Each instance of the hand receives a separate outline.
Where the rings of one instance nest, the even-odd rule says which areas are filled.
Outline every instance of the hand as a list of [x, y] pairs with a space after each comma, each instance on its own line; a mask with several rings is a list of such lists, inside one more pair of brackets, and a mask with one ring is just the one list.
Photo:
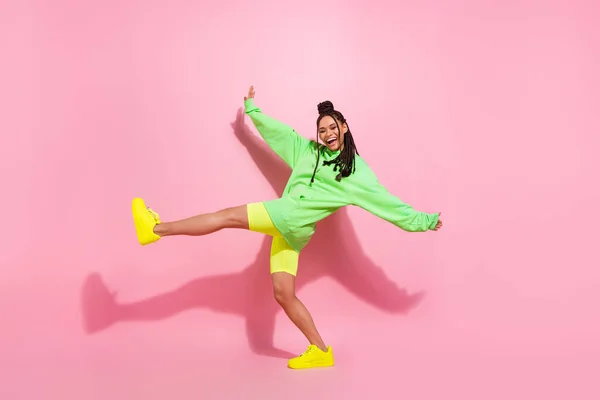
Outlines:
[[254, 98], [255, 95], [254, 86], [250, 86], [248, 93], [248, 95], [243, 99], [246, 100], [252, 98]]
[[[442, 221], [438, 217], [438, 221], [434, 229], [434, 231], [438, 231], [443, 225]], [[438, 216], [441, 217], [441, 213], [442, 212], [438, 213]]]

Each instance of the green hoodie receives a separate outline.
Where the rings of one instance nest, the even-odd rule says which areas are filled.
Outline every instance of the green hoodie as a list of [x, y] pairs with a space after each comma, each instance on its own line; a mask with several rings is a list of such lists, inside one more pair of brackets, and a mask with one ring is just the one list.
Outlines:
[[[332, 214], [340, 208], [349, 205], [357, 206], [385, 220], [406, 231], [415, 232], [423, 232], [434, 228], [438, 221], [438, 214], [418, 212], [387, 191], [378, 181], [377, 177], [360, 156], [355, 155], [355, 172], [339, 182], [335, 179], [338, 172], [333, 172], [333, 166], [323, 166], [322, 161], [331, 160], [338, 156], [339, 151], [333, 152], [325, 146], [318, 146], [316, 142], [300, 136], [294, 129], [264, 114], [254, 103], [254, 99], [245, 99], [245, 112], [252, 120], [257, 130], [274, 152], [279, 155], [293, 170], [281, 198], [263, 203], [275, 226], [292, 248], [299, 252], [306, 246], [316, 229], [316, 223]], [[317, 159], [317, 151], [321, 151], [319, 166], [312, 184], [311, 180]]]

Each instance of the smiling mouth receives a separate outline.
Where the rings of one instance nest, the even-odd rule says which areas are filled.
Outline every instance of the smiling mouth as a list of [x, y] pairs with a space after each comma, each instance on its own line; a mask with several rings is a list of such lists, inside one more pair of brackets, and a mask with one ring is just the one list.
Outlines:
[[337, 142], [337, 138], [336, 137], [332, 137], [330, 138], [325, 142], [330, 146], [336, 143]]

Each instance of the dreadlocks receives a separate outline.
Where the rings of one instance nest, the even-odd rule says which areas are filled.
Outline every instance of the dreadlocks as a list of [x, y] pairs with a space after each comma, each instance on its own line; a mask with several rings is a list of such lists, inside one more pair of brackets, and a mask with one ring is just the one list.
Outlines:
[[[335, 179], [339, 182], [343, 177], [347, 177], [355, 171], [355, 155], [359, 154], [355, 145], [350, 129], [348, 129], [344, 136], [343, 148], [338, 156], [334, 159], [330, 161], [324, 161], [323, 165], [325, 166], [334, 165], [333, 170], [339, 172]], [[318, 104], [318, 108], [319, 116], [317, 120], [317, 129], [322, 118], [326, 116], [331, 116], [335, 122], [339, 136], [339, 140], [341, 141], [341, 130], [338, 121], [343, 124], [347, 124], [346, 120], [341, 112], [335, 109], [331, 101], [325, 101]], [[311, 179], [311, 183], [314, 182], [314, 179], [320, 158], [320, 149], [322, 145], [318, 145], [317, 152], [317, 163]], [[318, 143], [318, 131], [317, 133], [317, 145]]]

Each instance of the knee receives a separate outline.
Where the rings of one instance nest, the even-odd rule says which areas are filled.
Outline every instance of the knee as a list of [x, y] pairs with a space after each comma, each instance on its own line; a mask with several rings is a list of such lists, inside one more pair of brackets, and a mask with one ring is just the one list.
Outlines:
[[247, 213], [244, 207], [232, 207], [223, 209], [219, 212], [222, 222], [225, 227], [234, 227], [239, 228], [246, 227], [248, 223]]
[[295, 294], [293, 290], [294, 289], [286, 288], [280, 285], [274, 285], [274, 295], [275, 299], [282, 307], [287, 305], [291, 303], [295, 298]]

